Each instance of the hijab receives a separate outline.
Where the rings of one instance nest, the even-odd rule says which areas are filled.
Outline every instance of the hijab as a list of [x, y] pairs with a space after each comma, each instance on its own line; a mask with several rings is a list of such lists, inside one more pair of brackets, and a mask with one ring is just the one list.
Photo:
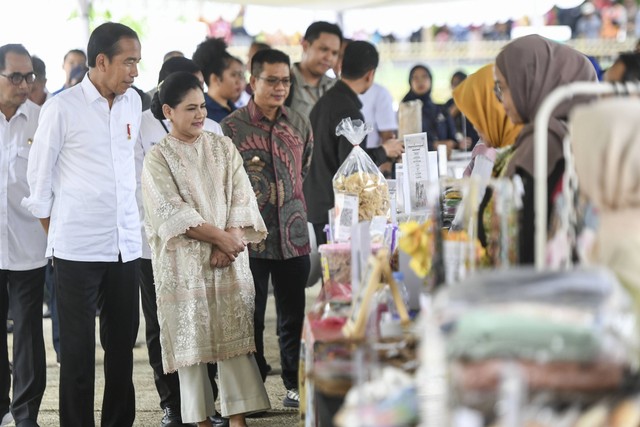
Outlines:
[[[433, 88], [433, 76], [431, 70], [427, 67], [423, 65], [419, 64], [411, 68], [408, 79], [410, 87], [409, 91], [404, 97], [401, 102], [404, 102], [419, 99], [423, 102], [423, 106], [432, 103], [431, 97], [431, 93]], [[431, 86], [427, 92], [421, 95], [415, 94], [411, 88], [411, 84], [412, 78], [414, 74], [417, 70], [424, 70], [427, 74], [431, 82]]]
[[508, 146], [514, 143], [522, 128], [520, 124], [514, 125], [506, 114], [503, 107], [496, 97], [494, 91], [493, 63], [481, 68], [457, 86], [453, 92], [453, 98], [458, 109], [467, 117], [477, 130], [485, 135], [489, 140], [484, 142], [488, 147], [498, 148]]
[[571, 118], [571, 131], [574, 156], [581, 189], [603, 216], [617, 211], [636, 210], [636, 223], [640, 217], [640, 142], [640, 101], [636, 98], [610, 98], [575, 110]]
[[[505, 46], [496, 59], [496, 66], [505, 78], [510, 90], [514, 105], [523, 121], [524, 126], [514, 145], [515, 151], [506, 171], [507, 176], [513, 176], [517, 167], [522, 168], [533, 177], [534, 148], [533, 139], [534, 120], [542, 103], [553, 90], [569, 83], [580, 81], [597, 81], [595, 69], [585, 55], [568, 46], [557, 43], [537, 35], [529, 35], [515, 40]], [[563, 158], [562, 142], [567, 132], [565, 121], [570, 110], [581, 99], [578, 97], [562, 103], [552, 112], [548, 126], [548, 161], [547, 168], [549, 175]]]
[[577, 108], [572, 112], [570, 122], [571, 140], [580, 190], [596, 208], [599, 214], [599, 225], [596, 236], [595, 249], [592, 255], [596, 260], [608, 266], [635, 296], [636, 303], [640, 302], [640, 223], [640, 123], [640, 101], [636, 98], [608, 98], [595, 103]]

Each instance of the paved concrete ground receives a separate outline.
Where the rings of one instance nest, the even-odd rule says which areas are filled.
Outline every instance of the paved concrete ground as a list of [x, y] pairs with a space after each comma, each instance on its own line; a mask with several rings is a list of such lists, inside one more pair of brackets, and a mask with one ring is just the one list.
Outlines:
[[[248, 419], [249, 427], [269, 426], [286, 427], [298, 425], [298, 411], [284, 408], [281, 402], [285, 395], [285, 390], [279, 375], [281, 371], [277, 338], [275, 334], [275, 306], [272, 294], [269, 298], [266, 319], [265, 344], [266, 359], [273, 369], [272, 374], [267, 378], [266, 385], [272, 408], [263, 418]], [[134, 351], [134, 380], [136, 391], [136, 419], [133, 426], [142, 427], [158, 427], [162, 416], [162, 412], [159, 406], [159, 399], [153, 381], [153, 374], [148, 362], [147, 352], [144, 340], [144, 320], [141, 313], [141, 323], [137, 346]], [[38, 422], [43, 427], [59, 427], [58, 406], [58, 392], [59, 374], [51, 339], [51, 322], [48, 318], [44, 320], [45, 340], [47, 355], [47, 386], [41, 407]], [[98, 342], [96, 348], [96, 374], [95, 415], [96, 425], [100, 426], [100, 410], [104, 385], [103, 360], [103, 351]], [[311, 307], [321, 287], [317, 284], [313, 287], [307, 289], [307, 310]], [[99, 336], [98, 329], [95, 336]]]

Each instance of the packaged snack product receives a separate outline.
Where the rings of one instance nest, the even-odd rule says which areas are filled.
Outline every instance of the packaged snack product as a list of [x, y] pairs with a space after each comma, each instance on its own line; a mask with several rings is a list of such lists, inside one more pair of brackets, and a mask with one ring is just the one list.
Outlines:
[[336, 135], [343, 135], [353, 144], [354, 148], [333, 177], [333, 187], [335, 193], [353, 194], [359, 196], [359, 221], [369, 221], [375, 216], [382, 216], [389, 217], [390, 201], [389, 190], [386, 180], [378, 168], [368, 155], [359, 145], [368, 133], [372, 130], [371, 126], [366, 124], [359, 120], [352, 120], [348, 118], [342, 120], [336, 129]]

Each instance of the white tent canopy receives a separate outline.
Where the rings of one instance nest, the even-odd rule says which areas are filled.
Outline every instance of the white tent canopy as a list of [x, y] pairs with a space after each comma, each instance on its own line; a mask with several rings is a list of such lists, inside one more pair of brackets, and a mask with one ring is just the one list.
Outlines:
[[169, 50], [180, 50], [189, 56], [207, 33], [206, 23], [221, 18], [227, 21], [235, 20], [244, 4], [244, 26], [249, 34], [254, 35], [262, 31], [269, 33], [280, 31], [285, 34], [303, 33], [310, 23], [317, 20], [340, 22], [347, 37], [362, 33], [373, 33], [376, 29], [382, 34], [393, 34], [400, 39], [423, 27], [446, 24], [452, 25], [489, 24], [528, 16], [535, 21], [556, 4], [562, 7], [572, 7], [581, 4], [583, 0], [227, 0], [220, 2], [209, 0], [55, 0], [27, 0], [23, 2], [6, 2], [0, 15], [0, 44], [21, 42], [30, 50], [46, 62], [50, 89], [56, 90], [63, 82], [62, 57], [71, 48], [85, 49], [88, 38], [87, 16], [89, 3], [93, 4], [95, 22], [108, 19], [125, 22], [134, 21], [140, 25], [143, 42], [143, 60], [139, 83], [144, 90], [153, 85], [163, 54]]

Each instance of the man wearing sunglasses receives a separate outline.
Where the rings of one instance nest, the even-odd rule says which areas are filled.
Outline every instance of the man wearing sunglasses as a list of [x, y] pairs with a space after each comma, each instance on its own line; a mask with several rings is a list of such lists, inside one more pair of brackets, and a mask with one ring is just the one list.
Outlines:
[[257, 363], [264, 381], [269, 370], [264, 355], [263, 331], [269, 280], [271, 275], [278, 316], [280, 353], [282, 369], [282, 379], [287, 391], [283, 404], [288, 407], [299, 407], [298, 382], [298, 368], [301, 336], [305, 307], [305, 288], [310, 269], [310, 250], [305, 199], [302, 190], [302, 183], [309, 168], [313, 143], [311, 128], [307, 117], [284, 105], [291, 86], [291, 73], [289, 57], [281, 51], [269, 49], [258, 52], [252, 58], [250, 84], [254, 94], [247, 106], [237, 110], [225, 118], [221, 123], [223, 133], [232, 139], [243, 157], [245, 167], [253, 186], [261, 213], [269, 233], [267, 239], [257, 245], [250, 245], [250, 265], [256, 290], [254, 320]]
[[[46, 236], [38, 220], [20, 205], [22, 198], [28, 196], [27, 167], [29, 153], [37, 126], [40, 108], [28, 99], [31, 88], [36, 78], [30, 54], [21, 44], [9, 44], [0, 47], [0, 157], [0, 317], [0, 386], [0, 426], [6, 425], [13, 417], [17, 426], [37, 426], [37, 418], [46, 383], [46, 370], [42, 320], [43, 292], [44, 288]], [[9, 392], [11, 383], [5, 323], [9, 307], [14, 321], [13, 354], [13, 398], [10, 406]]]

